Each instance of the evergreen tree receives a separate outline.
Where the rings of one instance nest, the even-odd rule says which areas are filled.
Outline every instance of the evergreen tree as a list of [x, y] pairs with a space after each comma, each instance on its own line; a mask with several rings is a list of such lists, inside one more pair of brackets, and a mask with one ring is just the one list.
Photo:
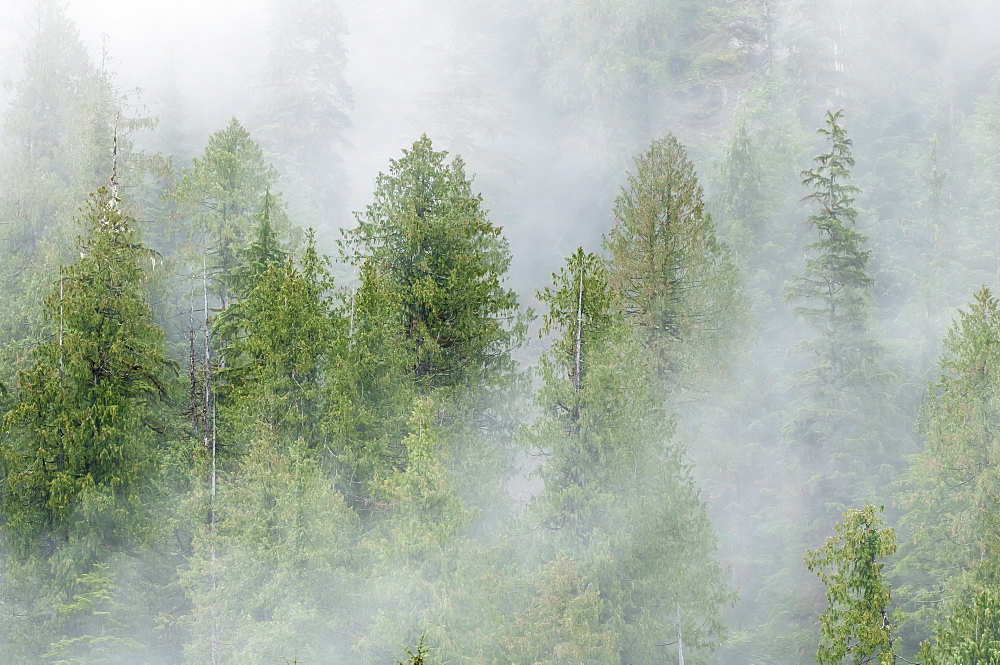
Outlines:
[[243, 253], [243, 264], [234, 269], [228, 281], [238, 299], [216, 317], [212, 327], [216, 337], [224, 345], [221, 351], [222, 367], [214, 374], [219, 383], [222, 414], [233, 429], [225, 438], [238, 440], [242, 425], [264, 423], [292, 438], [302, 436], [312, 443], [317, 442], [323, 370], [337, 331], [338, 320], [334, 317], [329, 295], [333, 287], [325, 261], [317, 254], [311, 233], [302, 259], [296, 262], [281, 249], [269, 221], [269, 206], [267, 201], [254, 240]]
[[[542, 333], [553, 334], [552, 346], [540, 364], [543, 384], [538, 397], [539, 417], [526, 443], [545, 454], [547, 461], [540, 470], [545, 489], [533, 500], [531, 520], [546, 529], [539, 545], [545, 561], [572, 556], [584, 590], [590, 584], [601, 598], [600, 622], [585, 631], [593, 637], [611, 631], [620, 663], [661, 663], [663, 640], [680, 639], [687, 650], [686, 657], [695, 662], [714, 647], [721, 627], [719, 611], [729, 598], [720, 566], [712, 559], [716, 540], [683, 457], [683, 448], [670, 440], [673, 428], [656, 386], [660, 383], [617, 305], [606, 269], [597, 257], [578, 250], [540, 298], [550, 306]], [[530, 653], [542, 648], [529, 634], [510, 638]], [[562, 588], [569, 594], [583, 593], [579, 585]], [[584, 601], [565, 598], [567, 606]], [[564, 639], [556, 630], [552, 639]]]
[[351, 471], [365, 483], [375, 469], [402, 468], [406, 458], [398, 444], [413, 393], [429, 396], [434, 392], [454, 432], [454, 464], [479, 466], [478, 471], [468, 467], [461, 475], [470, 485], [461, 492], [475, 494], [484, 489], [481, 472], [503, 473], [506, 461], [481, 454], [483, 448], [504, 456], [509, 451], [502, 442], [485, 444], [478, 451], [472, 443], [484, 437], [503, 436], [506, 419], [502, 411], [504, 401], [510, 404], [518, 373], [510, 352], [523, 341], [525, 324], [514, 293], [503, 285], [511, 259], [507, 243], [485, 213], [480, 195], [474, 194], [460, 157], [446, 163], [447, 153], [435, 150], [425, 135], [377, 178], [374, 199], [341, 244], [343, 258], [359, 268], [361, 283], [350, 302], [351, 357], [358, 360], [341, 364], [348, 371], [356, 369], [353, 392], [361, 398], [359, 407], [366, 415], [344, 436], [345, 457], [357, 461]]
[[735, 269], [725, 245], [718, 241], [714, 225], [702, 202], [702, 191], [683, 146], [672, 136], [654, 142], [645, 153], [636, 159], [634, 172], [615, 203], [616, 226], [605, 239], [612, 267], [611, 285], [621, 296], [623, 306], [644, 345], [656, 360], [657, 371], [673, 384], [689, 366], [703, 366], [709, 362], [719, 363], [721, 351], [733, 344], [734, 332], [742, 314]]
[[58, 266], [74, 260], [75, 218], [79, 202], [106, 180], [108, 156], [114, 146], [124, 187], [139, 183], [149, 162], [134, 151], [129, 137], [132, 131], [152, 127], [149, 118], [135, 117], [124, 110], [127, 96], [115, 86], [111, 76], [93, 64], [64, 5], [58, 0], [39, 0], [31, 4], [29, 32], [20, 79], [12, 87], [10, 105], [3, 111], [0, 156], [0, 260], [4, 267], [0, 277], [0, 295], [6, 304], [0, 315], [0, 382], [11, 383], [17, 371], [30, 364], [32, 348], [47, 331], [38, 304], [58, 274]]
[[279, 237], [289, 232], [289, 222], [278, 197], [271, 195], [278, 176], [277, 171], [265, 161], [263, 152], [240, 122], [233, 118], [226, 128], [211, 135], [202, 157], [193, 159], [191, 166], [184, 170], [176, 187], [170, 194], [185, 217], [185, 229], [194, 245], [186, 250], [186, 258], [191, 265], [192, 273], [201, 273], [204, 265], [212, 282], [212, 294], [224, 308], [231, 301], [230, 274], [239, 264], [240, 254], [251, 241], [256, 219], [268, 199], [269, 223]]
[[503, 576], [495, 567], [496, 560], [490, 548], [469, 537], [468, 530], [476, 512], [465, 507], [457, 494], [450, 462], [451, 451], [442, 426], [440, 406], [428, 398], [415, 401], [403, 443], [407, 460], [406, 468], [381, 475], [372, 485], [377, 520], [364, 543], [372, 555], [372, 576], [366, 587], [376, 609], [356, 648], [362, 652], [365, 663], [381, 663], [398, 649], [399, 644], [413, 643], [420, 635], [433, 645], [441, 662], [476, 664], [488, 661], [495, 648], [493, 634], [501, 620]]
[[273, 160], [282, 176], [295, 218], [301, 222], [316, 225], [338, 223], [343, 207], [345, 171], [338, 150], [346, 144], [345, 133], [350, 125], [349, 114], [353, 107], [353, 94], [344, 75], [348, 55], [343, 43], [347, 33], [344, 19], [334, 3], [320, 0], [296, 0], [271, 3], [270, 45], [264, 67], [255, 125], [263, 148]]
[[152, 311], [144, 290], [146, 263], [151, 257], [140, 241], [132, 219], [122, 209], [117, 196], [103, 187], [94, 194], [81, 221], [85, 228], [79, 244], [80, 259], [65, 270], [44, 305], [54, 328], [54, 335], [35, 349], [33, 366], [19, 373], [14, 404], [3, 420], [4, 443], [0, 463], [3, 478], [1, 502], [4, 538], [11, 549], [7, 571], [17, 571], [38, 585], [17, 601], [27, 605], [18, 615], [35, 624], [31, 616], [47, 615], [47, 635], [63, 636], [52, 647], [83, 636], [72, 633], [82, 611], [95, 606], [93, 601], [72, 600], [77, 594], [110, 593], [96, 566], [106, 557], [127, 550], [149, 538], [152, 528], [150, 500], [156, 496], [158, 459], [166, 450], [165, 429], [171, 425], [168, 396], [174, 365], [166, 356], [163, 331], [153, 321]]
[[793, 278], [785, 297], [795, 305], [794, 312], [816, 331], [816, 337], [799, 344], [794, 350], [810, 358], [812, 366], [796, 378], [800, 393], [788, 435], [798, 449], [808, 488], [804, 507], [807, 525], [820, 517], [827, 518], [833, 510], [842, 510], [865, 492], [884, 494], [884, 485], [891, 479], [894, 450], [886, 423], [892, 422], [892, 409], [885, 398], [888, 376], [882, 366], [883, 349], [870, 330], [873, 279], [868, 272], [869, 250], [862, 249], [868, 238], [854, 228], [858, 214], [853, 201], [859, 189], [850, 183], [851, 142], [842, 126], [843, 111], [827, 114], [827, 127], [818, 130], [830, 143], [829, 151], [815, 157], [816, 169], [804, 172], [803, 184], [814, 190], [803, 199], [815, 203], [819, 210], [806, 220], [818, 232], [818, 239], [806, 247], [807, 256], [804, 274]]
[[971, 598], [951, 604], [951, 613], [946, 620], [936, 626], [934, 640], [925, 642], [918, 656], [926, 665], [963, 665], [967, 663], [986, 665], [1000, 665], [1000, 596], [994, 586], [986, 586], [974, 593]]
[[994, 490], [1000, 465], [997, 455], [997, 437], [994, 424], [998, 416], [1000, 385], [994, 371], [1000, 361], [1000, 305], [989, 289], [981, 288], [966, 311], [961, 311], [945, 338], [938, 379], [930, 388], [920, 427], [926, 445], [896, 484], [906, 512], [901, 520], [907, 536], [897, 572], [908, 582], [904, 590], [913, 601], [906, 606], [916, 627], [914, 638], [922, 637], [920, 629], [929, 630], [931, 618], [942, 618], [938, 611], [943, 599], [952, 608], [963, 602], [965, 590], [976, 583], [991, 584], [1000, 552], [1000, 516]]

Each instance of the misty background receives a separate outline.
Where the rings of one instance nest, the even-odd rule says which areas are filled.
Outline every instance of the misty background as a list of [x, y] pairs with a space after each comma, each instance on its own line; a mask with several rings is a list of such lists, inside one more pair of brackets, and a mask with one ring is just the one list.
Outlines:
[[[496, 0], [53, 2], [0, 1], [0, 129], [5, 137], [4, 224], [20, 224], [19, 148], [41, 133], [24, 120], [45, 113], [21, 108], [26, 56], [38, 34], [39, 7], [57, 7], [73, 23], [93, 69], [105, 74], [124, 118], [156, 121], [122, 127], [129, 171], [122, 188], [146, 241], [175, 272], [151, 277], [153, 312], [181, 378], [200, 390], [225, 363], [215, 358], [196, 371], [195, 356], [226, 353], [208, 320], [247, 296], [222, 277], [210, 293], [204, 233], [196, 162], [235, 117], [278, 174], [251, 185], [258, 209], [265, 191], [279, 200], [269, 223], [304, 275], [310, 227], [319, 253], [331, 256], [330, 318], [360, 379], [333, 362], [318, 373], [315, 419], [286, 437], [272, 419], [258, 431], [219, 377], [221, 410], [232, 495], [220, 498], [222, 534], [242, 586], [224, 597], [204, 591], [217, 557], [202, 453], [209, 429], [209, 397], [168, 461], [158, 545], [97, 548], [119, 580], [102, 582], [109, 598], [151, 606], [150, 618], [96, 628], [79, 601], [81, 578], [46, 592], [50, 607], [27, 602], [58, 558], [38, 536], [35, 569], [5, 547], [3, 646], [16, 662], [133, 662], [138, 652], [150, 662], [392, 662], [424, 636], [433, 662], [604, 663], [813, 663], [827, 598], [802, 556], [824, 544], [845, 510], [873, 503], [897, 534], [900, 551], [885, 564], [894, 599], [884, 608], [900, 653], [915, 659], [923, 641], [949, 644], [934, 624], [962, 626], [957, 608], [973, 595], [995, 603], [996, 453], [992, 431], [973, 434], [977, 496], [949, 496], [935, 470], [948, 467], [934, 432], [967, 430], [948, 420], [949, 377], [962, 376], [966, 349], [992, 346], [957, 324], [993, 310], [973, 295], [1000, 277], [1000, 6], [985, 0]], [[361, 228], [348, 244], [370, 258], [379, 253], [358, 221], [373, 221], [373, 189], [424, 133], [450, 159], [461, 155], [472, 190], [510, 247], [503, 283], [516, 297], [515, 307], [497, 306], [511, 360], [477, 388], [438, 390], [385, 369], [398, 348], [378, 335], [377, 312], [393, 306], [340, 246], [343, 229]], [[641, 155], [659, 155], [693, 166], [710, 229], [687, 245], [705, 253], [685, 332], [663, 342], [633, 337], [608, 306], [599, 296], [584, 306], [584, 288], [625, 293], [612, 229], [622, 230]], [[841, 109], [854, 160], [849, 175], [867, 279], [840, 350], [852, 368], [824, 375], [822, 339], [843, 342], [804, 313], [819, 296], [790, 296], [817, 250], [817, 202], [801, 181], [830, 146], [828, 115]], [[4, 413], [14, 413], [35, 348], [55, 338], [41, 302], [76, 253], [69, 219], [110, 172], [81, 166], [43, 231], [5, 236], [7, 257], [41, 256], [3, 289], [12, 305], [5, 325]], [[253, 490], [286, 472], [298, 505], [318, 551], [271, 573], [253, 568], [260, 529], [254, 518], [285, 506], [277, 489], [261, 499]], [[591, 411], [602, 440], [588, 463], [569, 433]], [[234, 261], [245, 267], [260, 209], [244, 214]], [[580, 359], [592, 347], [597, 387], [580, 388]], [[581, 505], [582, 536], [552, 515]], [[991, 377], [981, 384], [986, 422], [996, 414]], [[338, 429], [340, 408], [374, 419]], [[82, 638], [105, 633], [121, 637], [104, 651]], [[52, 150], [52, 174], [78, 152]], [[218, 647], [220, 629], [251, 645]], [[90, 146], [96, 154], [110, 154], [111, 134]], [[921, 513], [921, 502], [961, 519]], [[16, 440], [15, 418], [8, 415], [4, 437]], [[952, 662], [925, 650], [925, 662]]]

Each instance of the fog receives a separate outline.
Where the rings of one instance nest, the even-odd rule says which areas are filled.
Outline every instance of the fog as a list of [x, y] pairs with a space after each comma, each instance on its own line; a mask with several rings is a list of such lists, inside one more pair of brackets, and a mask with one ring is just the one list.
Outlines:
[[[845, 637], [848, 651], [937, 662], [960, 651], [965, 608], [994, 601], [1000, 556], [995, 499], [996, 418], [995, 342], [1000, 337], [989, 294], [1000, 276], [1000, 6], [988, 0], [656, 0], [172, 0], [0, 0], [0, 223], [3, 283], [0, 461], [0, 661], [32, 663], [412, 663], [422, 638], [429, 663], [812, 663], [833, 638], [819, 628], [827, 606], [871, 599], [855, 588], [835, 602], [803, 558], [822, 547], [854, 508], [885, 507], [867, 533], [894, 533], [875, 577], [892, 587], [891, 601], [863, 608], [885, 638]], [[66, 463], [105, 395], [93, 387], [72, 394], [71, 345], [99, 329], [94, 348], [124, 329], [65, 325], [102, 225], [86, 226], [88, 195], [109, 182], [123, 204], [152, 253], [140, 255], [142, 307], [121, 315], [154, 342], [111, 344], [164, 360], [149, 385], [106, 412], [140, 414], [106, 429], [126, 433], [118, 466], [156, 458], [100, 485], [100, 462]], [[76, 63], [71, 35], [38, 27], [65, 12], [90, 60]], [[311, 256], [306, 227], [331, 267]]]

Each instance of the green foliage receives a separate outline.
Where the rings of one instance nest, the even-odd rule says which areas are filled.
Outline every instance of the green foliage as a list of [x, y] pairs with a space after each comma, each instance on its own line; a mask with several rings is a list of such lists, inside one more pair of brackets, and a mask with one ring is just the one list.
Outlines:
[[213, 291], [225, 307], [231, 297], [228, 281], [230, 273], [239, 265], [239, 255], [250, 242], [258, 213], [267, 206], [267, 217], [272, 228], [279, 235], [287, 233], [289, 224], [280, 201], [271, 194], [278, 176], [276, 170], [266, 162], [262, 150], [242, 125], [234, 117], [225, 129], [218, 131], [211, 136], [202, 156], [193, 160], [191, 166], [183, 171], [180, 181], [170, 195], [186, 218], [186, 230], [195, 247], [187, 250], [189, 262], [201, 265], [204, 253], [209, 273], [215, 283]]
[[652, 142], [649, 149], [635, 160], [635, 170], [615, 202], [616, 226], [604, 240], [611, 262], [611, 286], [622, 298], [622, 305], [643, 343], [655, 360], [659, 374], [674, 383], [685, 369], [719, 362], [725, 350], [733, 345], [735, 330], [745, 314], [738, 290], [736, 271], [725, 245], [718, 241], [714, 224], [703, 203], [702, 191], [685, 151], [674, 136]]
[[920, 624], [926, 626], [941, 599], [959, 603], [957, 595], [965, 582], [975, 575], [979, 561], [994, 562], [1000, 557], [999, 514], [995, 492], [998, 471], [996, 422], [1000, 408], [1000, 384], [994, 371], [1000, 361], [1000, 303], [986, 287], [978, 291], [968, 309], [960, 312], [944, 340], [945, 350], [939, 362], [939, 377], [931, 387], [921, 420], [921, 432], [925, 438], [925, 449], [913, 458], [910, 468], [896, 483], [906, 512], [902, 520], [907, 536], [899, 572], [907, 574], [909, 595], [915, 600], [911, 608]]
[[[554, 337], [551, 348], [539, 363], [543, 384], [536, 399], [540, 417], [526, 435], [525, 444], [545, 455], [546, 462], [539, 470], [545, 489], [533, 499], [527, 514], [532, 523], [546, 528], [536, 544], [545, 562], [571, 556], [583, 584], [560, 586], [566, 593], [601, 595], [599, 620], [574, 638], [555, 630], [545, 633], [554, 643], [540, 644], [530, 634], [510, 637], [531, 653], [552, 653], [564, 641], [593, 648], [597, 636], [608, 632], [614, 637], [594, 654], [597, 658], [616, 642], [620, 660], [636, 663], [659, 663], [663, 635], [681, 631], [693, 663], [714, 647], [721, 627], [718, 611], [730, 598], [720, 566], [713, 560], [715, 539], [682, 454], [684, 449], [669, 440], [674, 426], [664, 407], [659, 380], [611, 294], [607, 272], [596, 257], [578, 250], [540, 298], [550, 306], [546, 332]], [[586, 601], [563, 598], [567, 608]], [[542, 594], [549, 583], [538, 582]], [[591, 584], [595, 592], [583, 592]]]
[[387, 289], [395, 307], [374, 309], [363, 296], [355, 308], [355, 326], [361, 328], [387, 319], [406, 342], [404, 364], [422, 388], [488, 386], [513, 368], [509, 353], [524, 332], [517, 324], [517, 301], [514, 293], [502, 287], [511, 258], [506, 242], [485, 215], [480, 196], [473, 193], [460, 157], [446, 165], [447, 152], [435, 151], [425, 135], [399, 160], [392, 160], [388, 174], [378, 175], [372, 204], [358, 218], [357, 227], [345, 233], [344, 256], [356, 266], [369, 266], [378, 288]]
[[843, 110], [835, 112], [827, 112], [826, 127], [817, 131], [830, 141], [830, 151], [815, 157], [816, 168], [803, 173], [803, 185], [814, 190], [803, 199], [815, 202], [820, 210], [808, 218], [807, 223], [818, 231], [820, 238], [806, 248], [810, 255], [803, 275], [795, 279], [785, 295], [791, 301], [806, 301], [795, 311], [817, 330], [834, 330], [842, 336], [863, 332], [866, 326], [873, 282], [866, 269], [871, 252], [861, 249], [868, 238], [853, 228], [858, 214], [854, 206], [854, 198], [860, 190], [847, 182], [855, 162], [851, 154], [852, 143], [840, 123], [843, 118]]
[[30, 17], [20, 79], [11, 86], [9, 104], [4, 106], [0, 155], [0, 257], [0, 296], [6, 304], [0, 314], [0, 381], [10, 383], [17, 372], [31, 364], [31, 349], [50, 331], [38, 305], [58, 275], [59, 266], [73, 261], [76, 228], [73, 220], [81, 200], [107, 180], [111, 159], [109, 147], [116, 142], [118, 169], [124, 187], [140, 183], [151, 161], [133, 149], [130, 133], [153, 126], [151, 119], [129, 113], [129, 95], [123, 94], [107, 72], [95, 68], [63, 3], [56, 0], [40, 0], [25, 8], [25, 17]]
[[77, 562], [85, 565], [101, 546], [126, 544], [142, 538], [145, 514], [144, 499], [149, 496], [164, 424], [163, 413], [173, 365], [165, 356], [163, 331], [152, 321], [152, 312], [143, 290], [148, 252], [140, 243], [131, 219], [121, 212], [118, 199], [103, 188], [93, 195], [83, 220], [86, 232], [79, 245], [81, 259], [66, 269], [45, 303], [58, 334], [34, 350], [34, 367], [19, 373], [17, 402], [3, 422], [7, 442], [3, 450], [4, 487], [2, 501], [7, 538], [22, 549], [36, 547], [46, 539], [82, 541], [90, 552]]
[[73, 635], [54, 642], [48, 652], [42, 656], [54, 665], [81, 665], [134, 662], [143, 658], [144, 646], [133, 638], [127, 637], [127, 627], [123, 625], [122, 617], [127, 616], [127, 611], [121, 602], [115, 599], [115, 577], [107, 564], [97, 563], [91, 571], [80, 576], [77, 582], [82, 591], [73, 596], [72, 602], [58, 604], [55, 609], [57, 620], [62, 627], [61, 632]]
[[537, 588], [528, 608], [518, 616], [504, 638], [505, 654], [496, 663], [527, 663], [541, 665], [575, 665], [581, 663], [597, 665], [617, 665], [621, 663], [619, 636], [602, 623], [603, 600], [595, 585], [581, 577], [568, 557], [560, 557], [544, 565]]
[[333, 402], [341, 414], [348, 399], [359, 416], [349, 418], [340, 442], [349, 473], [364, 486], [380, 473], [406, 467], [405, 451], [400, 446], [409, 405], [417, 394], [439, 400], [449, 424], [455, 467], [465, 467], [458, 477], [470, 481], [462, 496], [475, 497], [483, 488], [481, 473], [503, 474], [508, 446], [495, 440], [483, 445], [492, 454], [484, 455], [474, 447], [485, 438], [503, 437], [507, 424], [502, 405], [513, 400], [519, 377], [511, 352], [523, 342], [526, 324], [514, 293], [503, 285], [511, 259], [506, 240], [488, 219], [480, 195], [474, 195], [461, 158], [446, 162], [447, 153], [435, 150], [425, 135], [377, 178], [373, 200], [341, 244], [342, 257], [359, 268], [361, 284], [350, 300], [349, 322], [350, 342], [339, 368], [347, 374]]
[[224, 343], [221, 353], [224, 365], [214, 374], [220, 382], [222, 415], [232, 422], [234, 434], [242, 429], [240, 424], [265, 423], [292, 438], [303, 436], [315, 444], [321, 414], [323, 370], [338, 331], [339, 320], [334, 314], [329, 294], [333, 287], [326, 261], [317, 254], [311, 231], [302, 261], [295, 262], [282, 251], [268, 222], [266, 208], [257, 236], [244, 253], [243, 264], [235, 269], [230, 280], [239, 299], [219, 314], [212, 323], [216, 337]]
[[835, 526], [836, 536], [831, 537], [822, 548], [807, 552], [805, 559], [808, 569], [819, 576], [826, 588], [827, 608], [821, 618], [821, 640], [816, 656], [818, 665], [840, 665], [847, 657], [855, 665], [876, 661], [881, 665], [893, 665], [896, 659], [889, 618], [891, 601], [889, 584], [882, 576], [883, 563], [878, 561], [896, 552], [895, 534], [891, 528], [884, 528], [878, 514], [882, 510], [870, 505], [860, 510], [851, 509], [844, 514], [844, 520]]
[[[185, 620], [192, 635], [184, 650], [190, 662], [207, 662], [214, 650], [223, 663], [271, 664], [280, 656], [297, 654], [304, 661], [328, 662], [330, 650], [347, 651], [346, 638], [332, 631], [352, 610], [352, 594], [356, 593], [350, 572], [357, 564], [352, 555], [357, 532], [357, 518], [331, 484], [311, 451], [299, 440], [286, 444], [261, 425], [240, 462], [220, 474], [215, 501], [205, 489], [193, 495], [188, 507], [198, 524], [182, 579], [192, 610]], [[215, 512], [214, 534], [204, 520], [210, 510]]]
[[951, 605], [951, 612], [946, 621], [937, 625], [933, 642], [925, 642], [918, 656], [927, 665], [964, 665], [970, 663], [985, 665], [1000, 665], [1000, 595], [995, 588], [987, 586], [972, 594], [971, 598], [963, 599]]

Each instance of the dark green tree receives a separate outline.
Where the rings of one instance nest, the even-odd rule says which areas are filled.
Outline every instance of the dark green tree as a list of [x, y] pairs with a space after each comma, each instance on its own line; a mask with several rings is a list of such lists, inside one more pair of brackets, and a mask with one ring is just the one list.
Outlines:
[[149, 539], [153, 531], [152, 499], [157, 498], [159, 460], [167, 451], [165, 432], [172, 424], [169, 395], [176, 367], [166, 356], [163, 330], [156, 325], [144, 287], [152, 255], [141, 243], [134, 223], [113, 192], [103, 188], [94, 193], [80, 221], [83, 228], [77, 263], [67, 267], [44, 303], [54, 334], [34, 350], [32, 367], [19, 372], [13, 406], [3, 418], [3, 445], [0, 454], [2, 528], [5, 542], [11, 548], [6, 570], [35, 584], [22, 595], [8, 600], [22, 609], [12, 614], [36, 629], [14, 626], [10, 632], [54, 649], [68, 640], [86, 639], [84, 609], [101, 612], [88, 593], [111, 594], [111, 582], [104, 583], [96, 565]]
[[[476, 453], [471, 442], [482, 436], [503, 436], [506, 424], [502, 404], [512, 405], [511, 391], [519, 379], [511, 351], [523, 342], [525, 326], [514, 292], [504, 287], [511, 254], [499, 228], [489, 221], [480, 195], [474, 194], [460, 157], [448, 162], [446, 152], [435, 150], [425, 135], [377, 178], [373, 201], [357, 218], [358, 226], [346, 232], [341, 247], [343, 258], [359, 268], [361, 283], [349, 302], [350, 355], [357, 360], [341, 364], [347, 371], [355, 371], [352, 392], [361, 398], [358, 408], [366, 415], [344, 436], [345, 456], [358, 462], [351, 475], [360, 474], [362, 479], [378, 467], [389, 468], [405, 465], [405, 455], [399, 446], [414, 392], [428, 396], [435, 393], [446, 419], [458, 428], [470, 428], [451, 448], [456, 464], [482, 464], [496, 473], [505, 468], [505, 462]], [[493, 442], [482, 447], [505, 456], [506, 445]], [[469, 470], [463, 478], [481, 477]]]
[[786, 290], [786, 299], [794, 305], [794, 313], [815, 330], [815, 337], [798, 344], [794, 351], [809, 358], [811, 366], [796, 377], [799, 393], [788, 435], [798, 449], [807, 488], [804, 510], [808, 524], [841, 512], [864, 493], [884, 495], [899, 449], [893, 449], [893, 434], [887, 425], [893, 421], [894, 413], [886, 398], [890, 377], [884, 368], [884, 351], [871, 330], [872, 290], [874, 282], [867, 269], [871, 251], [863, 248], [868, 239], [854, 227], [858, 213], [853, 204], [859, 188], [850, 183], [850, 169], [855, 163], [850, 151], [852, 144], [841, 124], [843, 111], [828, 112], [826, 126], [818, 131], [829, 141], [829, 151], [815, 157], [816, 168], [803, 173], [803, 185], [814, 190], [803, 199], [819, 208], [806, 222], [817, 231], [818, 239], [806, 246], [806, 266], [802, 275], [793, 278]]

